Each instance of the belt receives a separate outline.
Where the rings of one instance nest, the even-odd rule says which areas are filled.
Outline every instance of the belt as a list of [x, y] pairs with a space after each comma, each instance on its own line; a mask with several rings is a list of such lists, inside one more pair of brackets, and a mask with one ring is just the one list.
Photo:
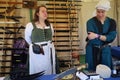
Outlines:
[[45, 44], [40, 44], [40, 46], [47, 46], [47, 43], [43, 43]]
[[108, 44], [103, 45], [99, 46], [101, 45], [94, 45], [94, 47], [101, 48], [103, 48], [107, 46], [111, 46]]
[[101, 48], [101, 46], [98, 46], [94, 45], [94, 47], [99, 48]]
[[[47, 46], [49, 44], [47, 43], [43, 43], [45, 44], [40, 44], [40, 46]], [[52, 43], [52, 41], [49, 42]]]

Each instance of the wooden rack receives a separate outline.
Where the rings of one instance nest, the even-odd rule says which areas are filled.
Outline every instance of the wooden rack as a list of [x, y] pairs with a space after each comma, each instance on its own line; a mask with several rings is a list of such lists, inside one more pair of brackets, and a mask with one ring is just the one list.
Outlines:
[[74, 0], [45, 0], [46, 2], [46, 3], [48, 10], [49, 17], [48, 17], [50, 21], [53, 25], [55, 33], [53, 40], [55, 45], [56, 53], [59, 60], [60, 71], [63, 71], [71, 67], [75, 66], [74, 63], [74, 59], [73, 59], [71, 54], [74, 52], [78, 53], [79, 55], [81, 50], [80, 47], [80, 41], [78, 32], [79, 30], [79, 18], [78, 13], [81, 14], [78, 11], [80, 10], [80, 6], [82, 5], [78, 4], [82, 1]]
[[[79, 30], [79, 18], [78, 13], [81, 14], [79, 13], [80, 7], [82, 5], [78, 4], [82, 1], [74, 0], [38, 0], [38, 3], [42, 1], [44, 1], [45, 2], [48, 9], [48, 17], [50, 21], [53, 25], [55, 34], [54, 33], [53, 41], [55, 45], [56, 53], [59, 60], [60, 71], [63, 71], [71, 67], [75, 66], [74, 64], [74, 60], [71, 54], [74, 52], [78, 53], [79, 55], [81, 50], [80, 47], [80, 41], [78, 32]], [[15, 59], [18, 55], [13, 55], [12, 54], [12, 50], [15, 50], [12, 48], [13, 42], [16, 38], [17, 38], [16, 33], [19, 27], [12, 27], [14, 26], [18, 26], [19, 24], [20, 23], [13, 20], [7, 18], [8, 15], [9, 17], [9, 13], [6, 13], [6, 17], [5, 15], [4, 19], [0, 20], [0, 45], [1, 43], [0, 48], [0, 65], [2, 64], [2, 66], [0, 66], [0, 72], [0, 76], [2, 76], [6, 74], [9, 74], [10, 68], [12, 67], [11, 64], [12, 56], [14, 56]], [[0, 9], [4, 10], [2, 12], [9, 7], [11, 6], [7, 4], [7, 6], [2, 6], [6, 8], [0, 8]], [[12, 31], [9, 35], [9, 33], [4, 31], [3, 29], [9, 29], [7, 30]], [[17, 35], [21, 34], [22, 33], [18, 33]], [[8, 3], [13, 4], [12, 2], [10, 3], [10, 2]], [[22, 3], [17, 3], [20, 4], [24, 4]], [[13, 9], [14, 10], [18, 8]], [[24, 29], [24, 28], [25, 27], [21, 28]], [[9, 56], [9, 60], [8, 58]]]
[[[16, 8], [17, 9], [21, 9], [16, 7], [17, 4], [21, 4], [21, 3], [11, 2], [14, 0], [9, 1], [11, 0], [8, 0], [4, 1], [6, 0], [1, 0], [0, 3], [1, 7], [0, 8], [0, 77], [3, 76], [4, 76], [10, 73], [10, 69], [12, 68], [12, 56], [15, 56], [12, 54], [12, 50], [14, 50], [13, 48], [13, 44], [14, 40], [22, 33], [17, 33], [18, 29], [22, 26], [19, 27], [19, 23], [20, 23], [19, 21], [15, 21], [16, 18], [18, 20], [22, 18], [21, 16], [12, 16], [15, 15]], [[23, 26], [22, 29], [24, 29]]]

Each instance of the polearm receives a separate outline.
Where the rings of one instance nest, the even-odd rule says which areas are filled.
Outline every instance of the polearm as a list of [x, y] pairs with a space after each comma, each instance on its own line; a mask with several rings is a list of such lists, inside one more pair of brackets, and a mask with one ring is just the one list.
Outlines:
[[[0, 1], [0, 4], [23, 4], [23, 2], [6, 2], [6, 1]], [[15, 5], [12, 6], [13, 7], [7, 8], [7, 7], [4, 7], [4, 8], [7, 8], [7, 10], [5, 12], [0, 12], [0, 14], [5, 14], [5, 13], [8, 13], [11, 12], [13, 9], [15, 9]], [[2, 7], [3, 8], [3, 7]]]
[[0, 26], [0, 29], [6, 28], [7, 29], [25, 29], [25, 27], [21, 25], [21, 26], [12, 27], [6, 26]]
[[9, 13], [15, 9], [15, 5], [12, 6], [8, 8], [7, 7], [3, 7], [7, 9], [5, 10], [7, 11], [1, 12], [0, 13], [1, 14]]
[[23, 4], [23, 2], [12, 2], [0, 1], [0, 4]]
[[[24, 2], [12, 2], [0, 1], [0, 4], [27, 4], [30, 3], [26, 1]], [[31, 7], [33, 7], [32, 5]]]
[[10, 7], [0, 7], [2, 8], [6, 8], [7, 10], [3, 12], [0, 12], [0, 14], [10, 13], [12, 10], [16, 9], [15, 5], [14, 5]]
[[5, 18], [6, 17], [8, 19], [13, 19], [15, 21], [19, 22], [18, 18], [19, 19], [24, 17], [18, 16], [8, 16], [0, 15], [0, 18]]
[[[13, 7], [6, 7], [0, 6], [1, 9], [7, 9], [5, 8], [9, 9]], [[22, 8], [15, 7], [15, 9], [20, 9]]]

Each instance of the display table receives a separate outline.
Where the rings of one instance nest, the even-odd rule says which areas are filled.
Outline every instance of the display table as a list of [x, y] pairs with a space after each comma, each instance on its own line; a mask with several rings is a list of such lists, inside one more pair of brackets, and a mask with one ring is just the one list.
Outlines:
[[120, 77], [114, 78], [110, 77], [112, 78], [103, 79], [106, 80], [120, 80]]
[[111, 48], [111, 52], [113, 57], [120, 59], [120, 47], [114, 46], [112, 47]]
[[[120, 47], [114, 46], [110, 48], [112, 49], [111, 50], [112, 56], [113, 56], [119, 59], [120, 59]], [[34, 80], [54, 80], [54, 77], [57, 75], [55, 74], [53, 75], [44, 75]], [[120, 80], [120, 77], [115, 77], [117, 78], [109, 77], [111, 78], [106, 78], [103, 80]]]
[[57, 75], [53, 74], [55, 75], [44, 75], [34, 80], [55, 80], [53, 78]]
[[[54, 80], [53, 77], [54, 79], [55, 75], [44, 75], [40, 77], [34, 80]], [[107, 78], [103, 80], [120, 80], [120, 77], [114, 78], [110, 77], [112, 78]]]

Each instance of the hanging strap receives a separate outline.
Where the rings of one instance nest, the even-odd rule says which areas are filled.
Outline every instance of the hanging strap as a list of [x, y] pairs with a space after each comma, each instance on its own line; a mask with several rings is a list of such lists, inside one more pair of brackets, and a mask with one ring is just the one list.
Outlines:
[[33, 19], [32, 15], [33, 17], [33, 14], [32, 9], [29, 9], [30, 17], [30, 21], [34, 20]]
[[53, 59], [52, 52], [52, 48], [50, 48], [50, 55], [51, 61], [51, 65], [52, 75], [53, 73]]

